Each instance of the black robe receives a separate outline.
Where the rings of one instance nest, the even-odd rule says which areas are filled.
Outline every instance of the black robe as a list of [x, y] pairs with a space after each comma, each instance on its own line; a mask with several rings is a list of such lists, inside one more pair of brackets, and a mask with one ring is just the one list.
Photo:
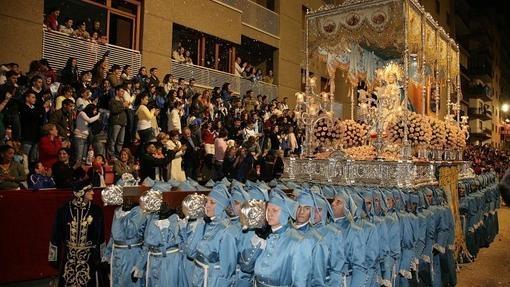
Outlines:
[[50, 246], [49, 261], [59, 264], [59, 286], [108, 286], [106, 274], [100, 274], [99, 269], [101, 258], [101, 246], [104, 242], [104, 218], [102, 209], [98, 205], [91, 203], [86, 203], [82, 208], [73, 202], [71, 200], [58, 209], [54, 224]]

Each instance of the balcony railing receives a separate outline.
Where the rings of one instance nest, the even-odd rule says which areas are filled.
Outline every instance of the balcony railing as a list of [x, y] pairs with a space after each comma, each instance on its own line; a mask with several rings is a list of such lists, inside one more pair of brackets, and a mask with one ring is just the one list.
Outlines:
[[468, 88], [464, 89], [466, 95], [470, 98], [478, 99], [482, 99], [484, 101], [491, 101], [492, 99], [492, 90], [487, 86], [477, 85], [475, 86], [469, 86]]
[[247, 0], [241, 2], [243, 6], [242, 7], [243, 14], [241, 15], [243, 23], [253, 27], [261, 30], [275, 36], [279, 36], [279, 15], [276, 13], [252, 1]]
[[250, 26], [254, 28], [270, 34], [277, 37], [279, 36], [279, 15], [273, 11], [252, 1], [248, 0], [218, 0], [227, 5], [242, 11], [241, 19], [243, 24]]
[[95, 63], [100, 60], [105, 52], [109, 50], [109, 64], [132, 65], [133, 71], [137, 71], [141, 65], [141, 55], [139, 51], [133, 50], [110, 44], [100, 44], [81, 39], [76, 38], [60, 32], [44, 30], [43, 39], [43, 58], [47, 59], [53, 67], [58, 70], [64, 68], [69, 57], [73, 57], [77, 59], [78, 65], [80, 71], [92, 69]]
[[472, 119], [479, 119], [483, 121], [490, 120], [492, 119], [492, 113], [491, 111], [487, 109], [475, 108], [469, 108], [468, 113], [469, 111], [469, 117]]
[[234, 75], [229, 73], [224, 72], [204, 67], [195, 65], [179, 63], [175, 61], [172, 61], [171, 74], [177, 78], [186, 78], [184, 79], [194, 78], [198, 86], [211, 89], [215, 87], [220, 87], [225, 83], [230, 83], [234, 93], [244, 95], [248, 90], [252, 90], [257, 95], [266, 95], [271, 100], [278, 97], [278, 86], [260, 81], [254, 82]]

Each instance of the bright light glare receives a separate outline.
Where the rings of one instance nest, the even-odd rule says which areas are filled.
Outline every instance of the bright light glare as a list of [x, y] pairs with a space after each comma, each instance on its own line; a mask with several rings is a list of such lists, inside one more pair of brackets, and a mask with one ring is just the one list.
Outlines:
[[501, 111], [506, 113], [507, 112], [510, 110], [510, 105], [506, 103], [501, 106]]

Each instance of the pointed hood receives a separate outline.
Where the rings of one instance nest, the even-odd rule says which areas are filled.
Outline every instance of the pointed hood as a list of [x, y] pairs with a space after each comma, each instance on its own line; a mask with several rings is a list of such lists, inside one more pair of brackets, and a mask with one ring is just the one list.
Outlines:
[[208, 196], [212, 198], [216, 201], [216, 205], [215, 216], [219, 218], [223, 218], [227, 215], [225, 211], [228, 206], [229, 206], [230, 202], [230, 195], [226, 186], [222, 183], [217, 183], [213, 188], [211, 191]]
[[288, 224], [289, 218], [295, 219], [298, 205], [298, 203], [290, 198], [280, 189], [275, 188], [271, 191], [269, 203], [273, 204], [281, 208], [280, 217], [280, 223], [283, 227]]

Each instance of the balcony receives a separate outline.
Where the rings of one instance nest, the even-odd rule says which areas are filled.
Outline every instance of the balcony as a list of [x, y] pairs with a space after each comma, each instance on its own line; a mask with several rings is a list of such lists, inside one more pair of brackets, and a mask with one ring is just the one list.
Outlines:
[[492, 68], [488, 67], [473, 67], [469, 69], [469, 73], [472, 77], [476, 77], [480, 79], [485, 82], [491, 82], [493, 75], [493, 73]]
[[469, 108], [468, 112], [470, 120], [471, 119], [479, 119], [483, 121], [491, 120], [492, 118], [492, 112], [489, 110], [485, 109], [473, 108]]
[[466, 94], [469, 98], [476, 99], [480, 99], [484, 101], [492, 101], [492, 93], [491, 89], [487, 86], [475, 85], [477, 86], [471, 86], [466, 89], [465, 88], [464, 94]]
[[251, 27], [262, 32], [270, 35], [275, 37], [279, 37], [279, 15], [273, 11], [267, 8], [252, 1], [248, 0], [217, 0], [228, 6], [232, 7], [241, 11], [241, 20], [244, 25]]
[[491, 57], [486, 53], [481, 53], [479, 54], [472, 54], [470, 58], [469, 70], [469, 74], [476, 77], [480, 78], [483, 82], [491, 82], [493, 75], [493, 63]]
[[259, 81], [255, 82], [236, 76], [232, 74], [196, 65], [185, 64], [172, 61], [171, 72], [174, 77], [188, 79], [193, 77], [196, 81], [196, 85], [200, 87], [211, 89], [215, 87], [220, 87], [227, 82], [231, 84], [233, 92], [237, 94], [244, 95], [248, 90], [252, 90], [257, 95], [266, 95], [270, 101], [278, 97], [278, 86]]
[[470, 134], [470, 140], [473, 141], [484, 141], [492, 138], [492, 131], [489, 129], [484, 129], [481, 131], [471, 131]]
[[96, 62], [100, 60], [105, 52], [109, 50], [109, 60], [110, 64], [117, 64], [121, 66], [126, 65], [132, 65], [133, 71], [137, 71], [141, 65], [141, 55], [139, 51], [133, 50], [118, 46], [109, 44], [100, 44], [72, 37], [64, 33], [53, 31], [44, 30], [43, 35], [43, 58], [48, 60], [52, 66], [59, 70], [65, 67], [68, 58], [73, 57], [77, 59], [80, 71], [87, 70], [91, 70]]

